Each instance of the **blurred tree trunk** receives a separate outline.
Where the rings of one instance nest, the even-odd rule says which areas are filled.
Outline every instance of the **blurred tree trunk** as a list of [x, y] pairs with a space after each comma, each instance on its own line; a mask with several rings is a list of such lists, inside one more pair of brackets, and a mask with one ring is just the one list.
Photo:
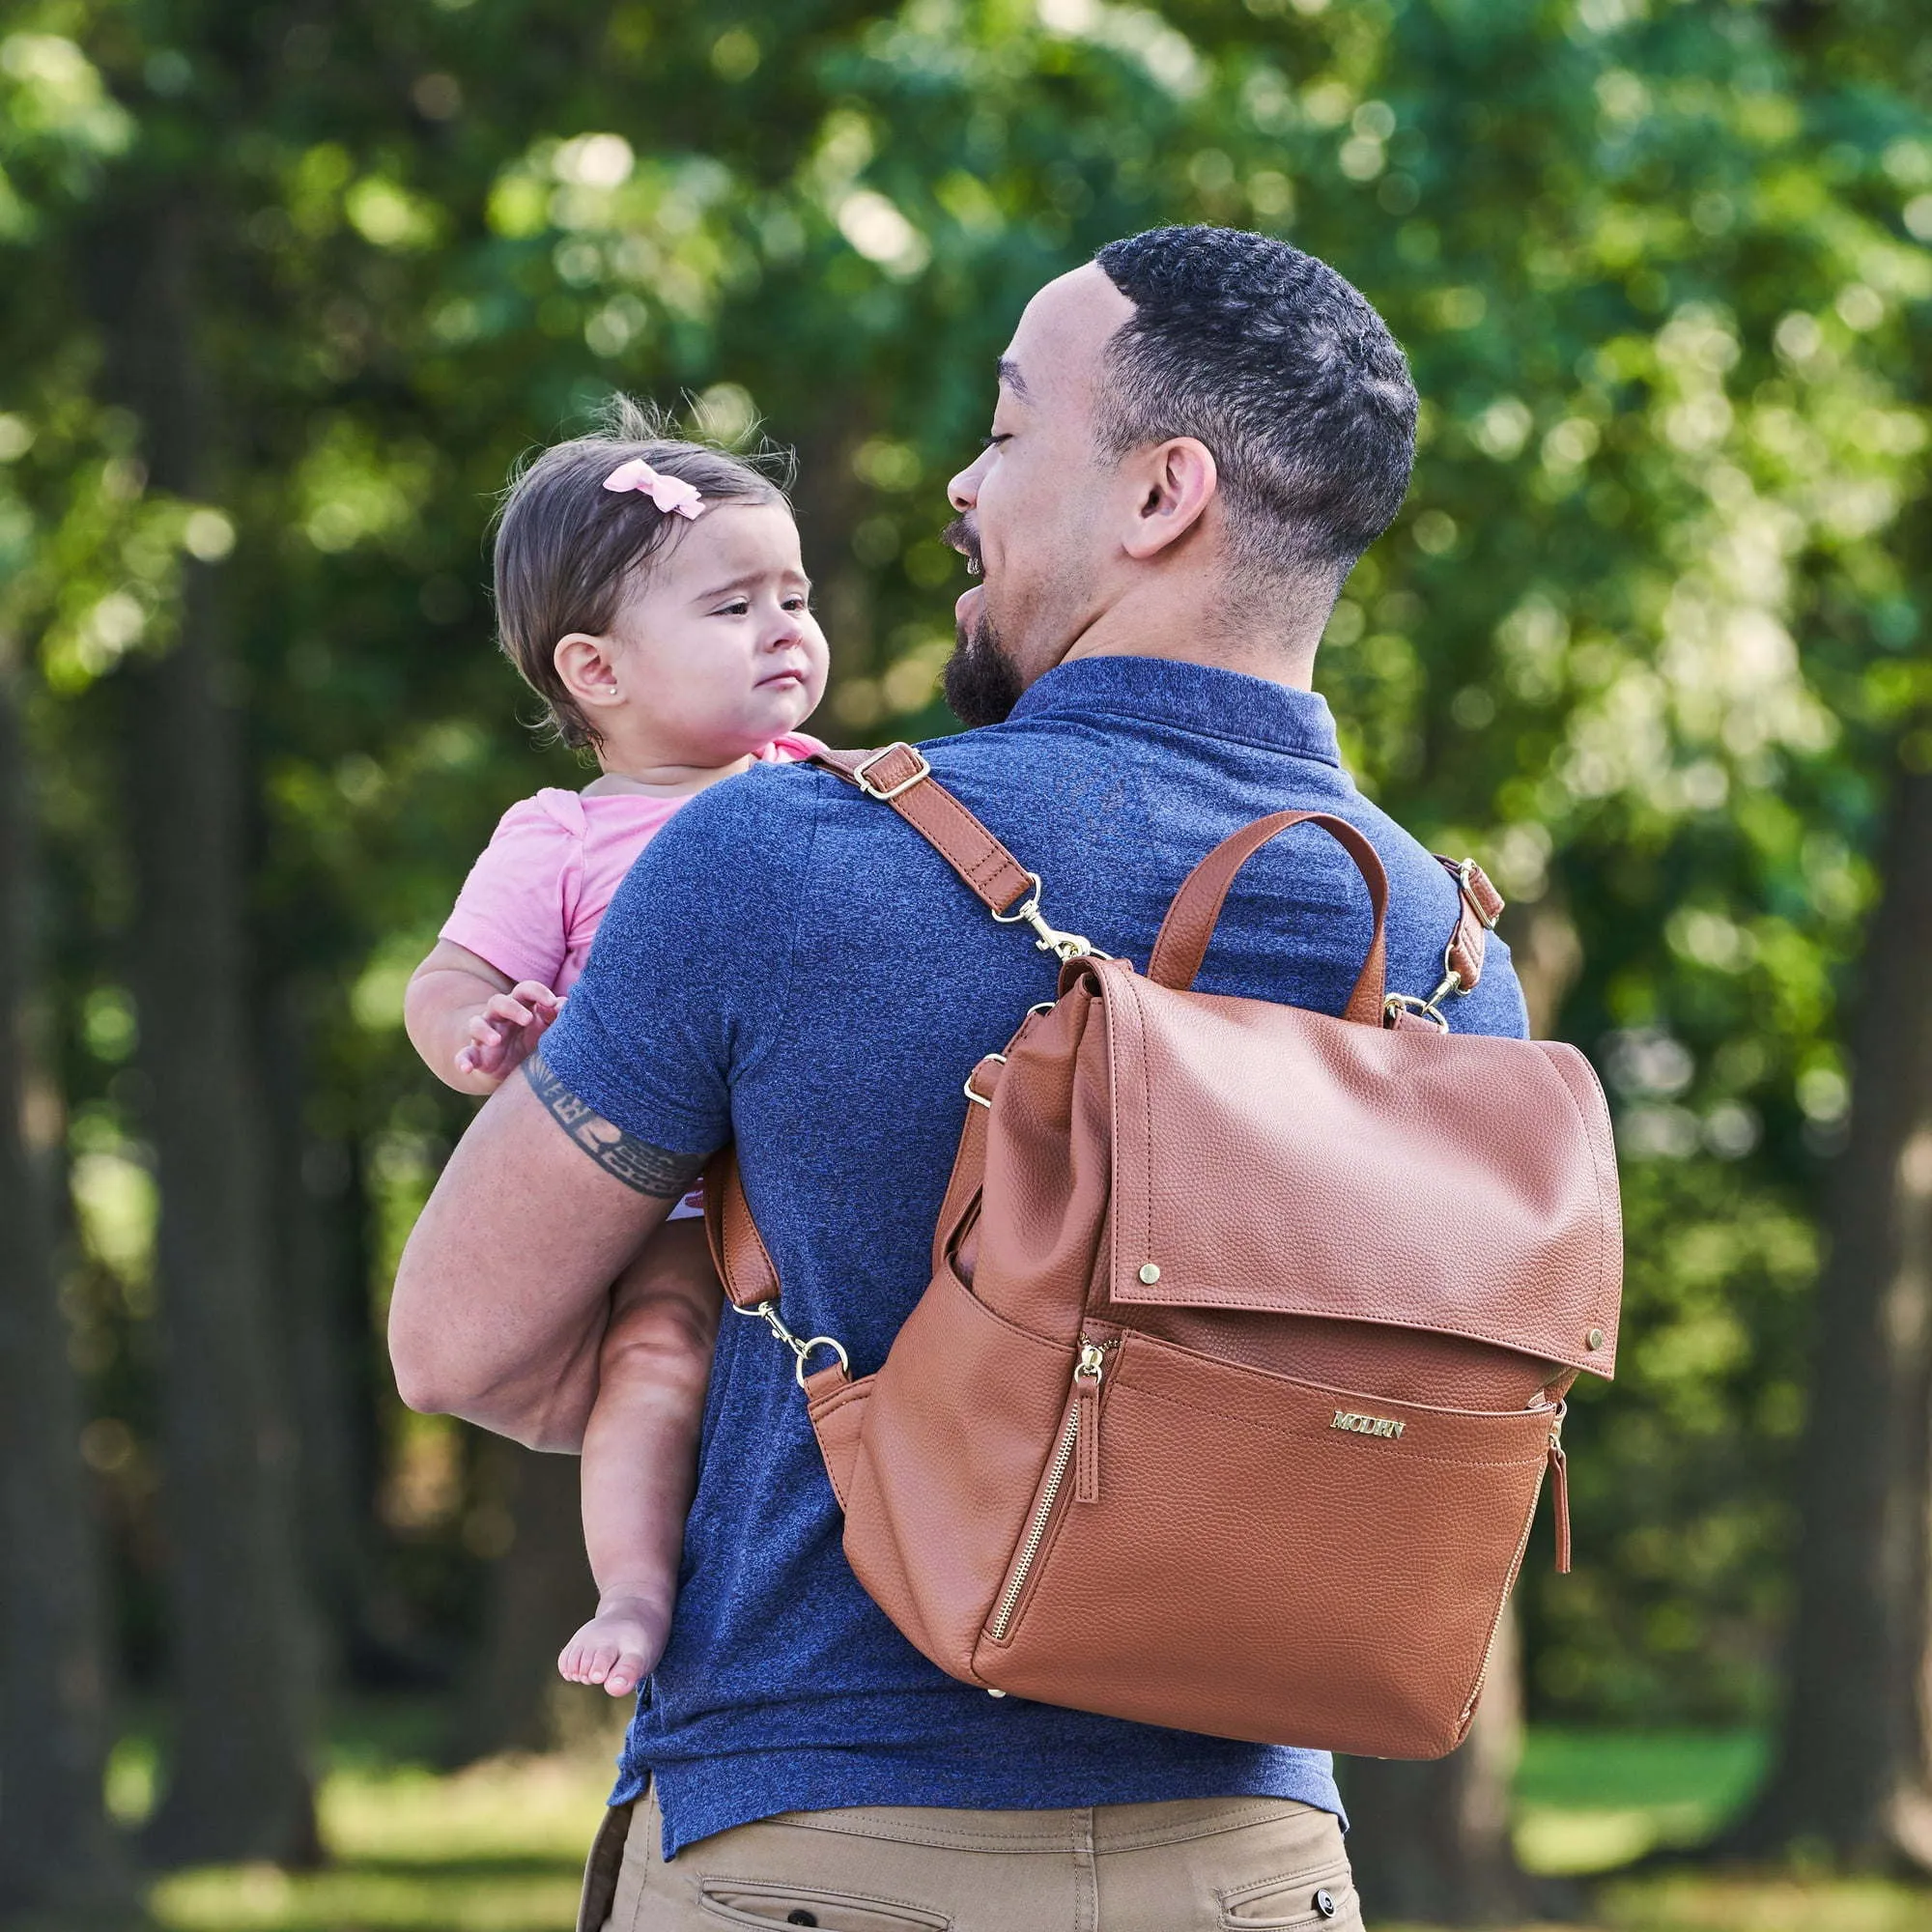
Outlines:
[[1514, 1608], [1508, 1608], [1499, 1624], [1482, 1699], [1468, 1739], [1450, 1756], [1430, 1763], [1353, 1758], [1345, 1766], [1345, 1795], [1350, 1817], [1350, 1854], [1369, 1922], [1393, 1919], [1454, 1925], [1513, 1924], [1534, 1915], [1534, 1886], [1517, 1862], [1510, 1834], [1510, 1793], [1522, 1741], [1521, 1666]]
[[29, 1054], [25, 1009], [35, 980], [33, 837], [28, 770], [14, 644], [0, 637], [0, 1926], [126, 1925], [136, 1916], [131, 1884], [104, 1809], [103, 1777], [108, 1746], [107, 1669], [95, 1520], [79, 1457], [80, 1405], [59, 1304], [48, 1208], [26, 1125]]
[[853, 461], [867, 434], [868, 412], [860, 404], [855, 419], [853, 400], [843, 395], [803, 426], [797, 436], [797, 474], [810, 483], [799, 517], [802, 551], [828, 635], [838, 637], [832, 700], [820, 725], [838, 743], [865, 743], [878, 713], [867, 705], [853, 722], [846, 722], [843, 688], [861, 672], [876, 681], [890, 667], [890, 655], [879, 642], [870, 576], [855, 558], [851, 540], [863, 508], [864, 497]]
[[273, 1219], [282, 1345], [298, 1436], [298, 1526], [306, 1577], [317, 1606], [324, 1677], [339, 1684], [368, 1646], [374, 1560], [370, 1532], [374, 1506], [375, 1422], [368, 1369], [370, 1343], [366, 1213], [360, 1172], [351, 1144], [315, 1130], [308, 1118], [312, 1045], [304, 979], [292, 974], [270, 988], [266, 1002], [264, 1068], [272, 1141]]
[[605, 1693], [565, 1686], [556, 1671], [556, 1657], [574, 1631], [596, 1607], [596, 1592], [582, 1546], [579, 1501], [579, 1463], [575, 1457], [540, 1455], [499, 1437], [482, 1441], [480, 1483], [488, 1510], [502, 1511], [508, 1542], [490, 1572], [490, 1599], [482, 1638], [458, 1708], [447, 1755], [457, 1765], [507, 1751], [545, 1750], [566, 1741], [564, 1715], [580, 1703], [594, 1709]]
[[1861, 994], [1850, 1036], [1855, 1086], [1849, 1144], [1834, 1165], [1825, 1221], [1829, 1249], [1818, 1291], [1814, 1382], [1798, 1477], [1801, 1530], [1786, 1703], [1769, 1782], [1724, 1848], [1755, 1856], [1811, 1843], [1851, 1865], [1932, 1864], [1932, 1598], [1928, 1593], [1928, 1462], [1932, 1462], [1932, 1003], [1925, 981], [1932, 952], [1932, 771], [1897, 767], [1884, 849], [1882, 893], [1868, 929]]
[[[156, 1257], [163, 1351], [162, 1439], [175, 1707], [163, 1797], [147, 1832], [150, 1854], [164, 1863], [258, 1859], [301, 1863], [318, 1858], [309, 1752], [315, 1719], [313, 1641], [296, 1541], [296, 1439], [270, 1314], [265, 1118], [257, 1085], [244, 940], [245, 869], [240, 724], [209, 567], [185, 560], [178, 637], [164, 654], [130, 661], [122, 673], [124, 768], [138, 895], [128, 973], [136, 997], [161, 1201]], [[92, 236], [91, 296], [106, 342], [109, 386], [139, 419], [151, 485], [185, 498], [208, 495], [208, 401], [196, 348], [194, 210], [179, 191], [127, 208]]]

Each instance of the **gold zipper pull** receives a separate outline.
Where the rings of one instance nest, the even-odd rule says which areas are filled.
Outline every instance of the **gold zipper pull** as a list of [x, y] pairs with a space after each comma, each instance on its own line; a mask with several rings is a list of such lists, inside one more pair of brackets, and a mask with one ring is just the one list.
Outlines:
[[1105, 1348], [1083, 1337], [1074, 1375], [1074, 1388], [1077, 1415], [1075, 1502], [1090, 1503], [1099, 1500], [1099, 1396], [1105, 1369]]
[[1572, 1551], [1567, 1475], [1567, 1460], [1560, 1440], [1561, 1415], [1549, 1433], [1548, 1450], [1555, 1530], [1555, 1570], [1560, 1576], [1571, 1572]]

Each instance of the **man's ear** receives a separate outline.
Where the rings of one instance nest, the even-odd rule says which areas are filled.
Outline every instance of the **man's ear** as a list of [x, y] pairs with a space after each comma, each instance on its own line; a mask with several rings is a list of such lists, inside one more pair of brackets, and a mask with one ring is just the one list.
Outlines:
[[613, 660], [612, 641], [608, 638], [578, 632], [566, 635], [554, 647], [552, 662], [567, 693], [585, 710], [605, 709], [623, 700]]
[[1122, 545], [1128, 554], [1138, 559], [1149, 559], [1179, 540], [1200, 521], [1218, 490], [1218, 469], [1213, 455], [1205, 444], [1193, 438], [1176, 438], [1134, 454], [1127, 466], [1139, 493]]

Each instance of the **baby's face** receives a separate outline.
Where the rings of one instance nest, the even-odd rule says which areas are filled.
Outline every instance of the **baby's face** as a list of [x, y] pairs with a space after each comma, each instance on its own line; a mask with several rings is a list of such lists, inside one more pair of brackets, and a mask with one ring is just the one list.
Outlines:
[[644, 584], [625, 601], [611, 626], [613, 668], [626, 700], [668, 758], [714, 766], [743, 756], [802, 724], [823, 697], [828, 671], [828, 642], [810, 611], [796, 526], [784, 505], [717, 502], [676, 534], [653, 561]]

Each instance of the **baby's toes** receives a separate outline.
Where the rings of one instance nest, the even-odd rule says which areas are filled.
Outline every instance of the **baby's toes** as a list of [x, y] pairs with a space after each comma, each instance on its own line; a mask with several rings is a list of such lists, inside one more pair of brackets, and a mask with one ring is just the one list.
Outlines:
[[615, 1644], [601, 1642], [587, 1649], [583, 1672], [579, 1681], [588, 1684], [603, 1684], [620, 1656]]
[[569, 1682], [594, 1684], [602, 1681], [605, 1673], [617, 1655], [615, 1646], [601, 1643], [581, 1634], [566, 1648], [559, 1659], [559, 1673]]
[[613, 1697], [622, 1695], [636, 1689], [642, 1676], [642, 1653], [627, 1651], [621, 1655], [603, 1681], [607, 1693]]

